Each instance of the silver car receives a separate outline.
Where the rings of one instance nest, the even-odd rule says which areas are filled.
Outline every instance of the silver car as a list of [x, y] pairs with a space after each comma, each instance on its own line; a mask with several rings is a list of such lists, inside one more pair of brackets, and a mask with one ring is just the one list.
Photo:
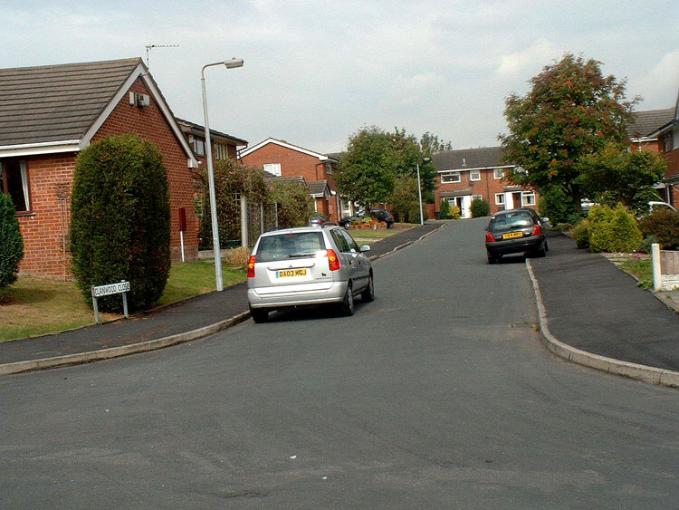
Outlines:
[[265, 233], [258, 239], [248, 263], [248, 301], [252, 317], [255, 322], [266, 322], [271, 309], [328, 303], [336, 303], [343, 315], [354, 315], [354, 297], [360, 294], [363, 301], [372, 301], [374, 297], [373, 271], [371, 263], [365, 255], [371, 248], [366, 245], [359, 247], [346, 230], [335, 225], [318, 225], [281, 230]]

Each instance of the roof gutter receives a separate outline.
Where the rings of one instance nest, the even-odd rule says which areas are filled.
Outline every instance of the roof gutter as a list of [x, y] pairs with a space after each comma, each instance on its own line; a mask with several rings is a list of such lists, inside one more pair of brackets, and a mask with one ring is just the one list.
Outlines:
[[27, 156], [47, 154], [75, 152], [81, 151], [80, 140], [65, 140], [63, 141], [42, 142], [29, 144], [21, 144], [4, 146], [0, 146], [0, 157], [12, 157]]

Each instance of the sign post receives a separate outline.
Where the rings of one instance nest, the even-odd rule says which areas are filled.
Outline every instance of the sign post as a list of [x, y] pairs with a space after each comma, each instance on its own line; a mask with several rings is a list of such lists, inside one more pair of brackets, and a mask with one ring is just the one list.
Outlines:
[[124, 317], [129, 319], [128, 311], [127, 294], [130, 290], [130, 281], [121, 280], [119, 283], [110, 284], [99, 286], [92, 286], [91, 289], [93, 308], [96, 325], [101, 323], [98, 310], [98, 304], [97, 299], [105, 296], [117, 294], [122, 294], [122, 298]]

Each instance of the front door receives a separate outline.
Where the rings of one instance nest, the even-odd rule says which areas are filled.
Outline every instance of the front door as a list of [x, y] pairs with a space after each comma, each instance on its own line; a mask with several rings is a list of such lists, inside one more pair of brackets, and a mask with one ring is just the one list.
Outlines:
[[471, 218], [471, 212], [470, 207], [471, 209], [472, 195], [465, 195], [467, 196], [459, 197], [461, 201], [460, 209], [462, 218]]

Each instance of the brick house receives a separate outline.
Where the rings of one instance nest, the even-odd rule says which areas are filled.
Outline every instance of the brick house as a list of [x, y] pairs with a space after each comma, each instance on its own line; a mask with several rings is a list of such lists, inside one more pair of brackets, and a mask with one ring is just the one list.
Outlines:
[[25, 245], [25, 255], [20, 267], [23, 273], [68, 278], [70, 274], [68, 235], [70, 220], [70, 197], [77, 153], [91, 143], [111, 135], [133, 133], [158, 145], [168, 175], [171, 217], [171, 252], [174, 260], [180, 257], [180, 209], [186, 217], [185, 246], [187, 258], [196, 257], [198, 248], [198, 221], [194, 211], [191, 169], [197, 162], [172, 113], [141, 58], [121, 60], [8, 69], [0, 69], [0, 182], [3, 190], [13, 197]]
[[663, 183], [665, 184], [664, 197], [667, 202], [678, 208], [679, 208], [679, 96], [675, 107], [668, 110], [670, 114], [667, 117], [665, 123], [658, 125], [654, 131], [648, 134], [648, 137], [657, 138], [659, 151], [664, 155], [667, 161], [668, 165]]
[[285, 141], [269, 138], [257, 144], [242, 150], [240, 154], [241, 160], [245, 165], [261, 168], [273, 175], [286, 178], [299, 177], [303, 178], [314, 200], [314, 207], [317, 212], [327, 217], [332, 221], [338, 221], [340, 208], [339, 197], [333, 173], [339, 163], [336, 159], [314, 151], [296, 146]]
[[652, 110], [633, 112], [632, 116], [632, 120], [627, 127], [627, 132], [630, 142], [630, 148], [633, 150], [655, 152], [662, 152], [662, 142], [657, 132], [659, 127], [663, 126], [672, 120], [674, 112], [673, 108]]
[[501, 210], [523, 207], [537, 207], [538, 193], [530, 187], [512, 185], [507, 179], [508, 173], [514, 170], [515, 165], [509, 165], [503, 162], [503, 152], [501, 146], [444, 151], [433, 155], [432, 161], [437, 172], [434, 195], [436, 212], [440, 212], [440, 202], [445, 199], [452, 205], [459, 207], [463, 218], [471, 217], [470, 205], [473, 199], [480, 198], [487, 201], [490, 205], [491, 215]]

